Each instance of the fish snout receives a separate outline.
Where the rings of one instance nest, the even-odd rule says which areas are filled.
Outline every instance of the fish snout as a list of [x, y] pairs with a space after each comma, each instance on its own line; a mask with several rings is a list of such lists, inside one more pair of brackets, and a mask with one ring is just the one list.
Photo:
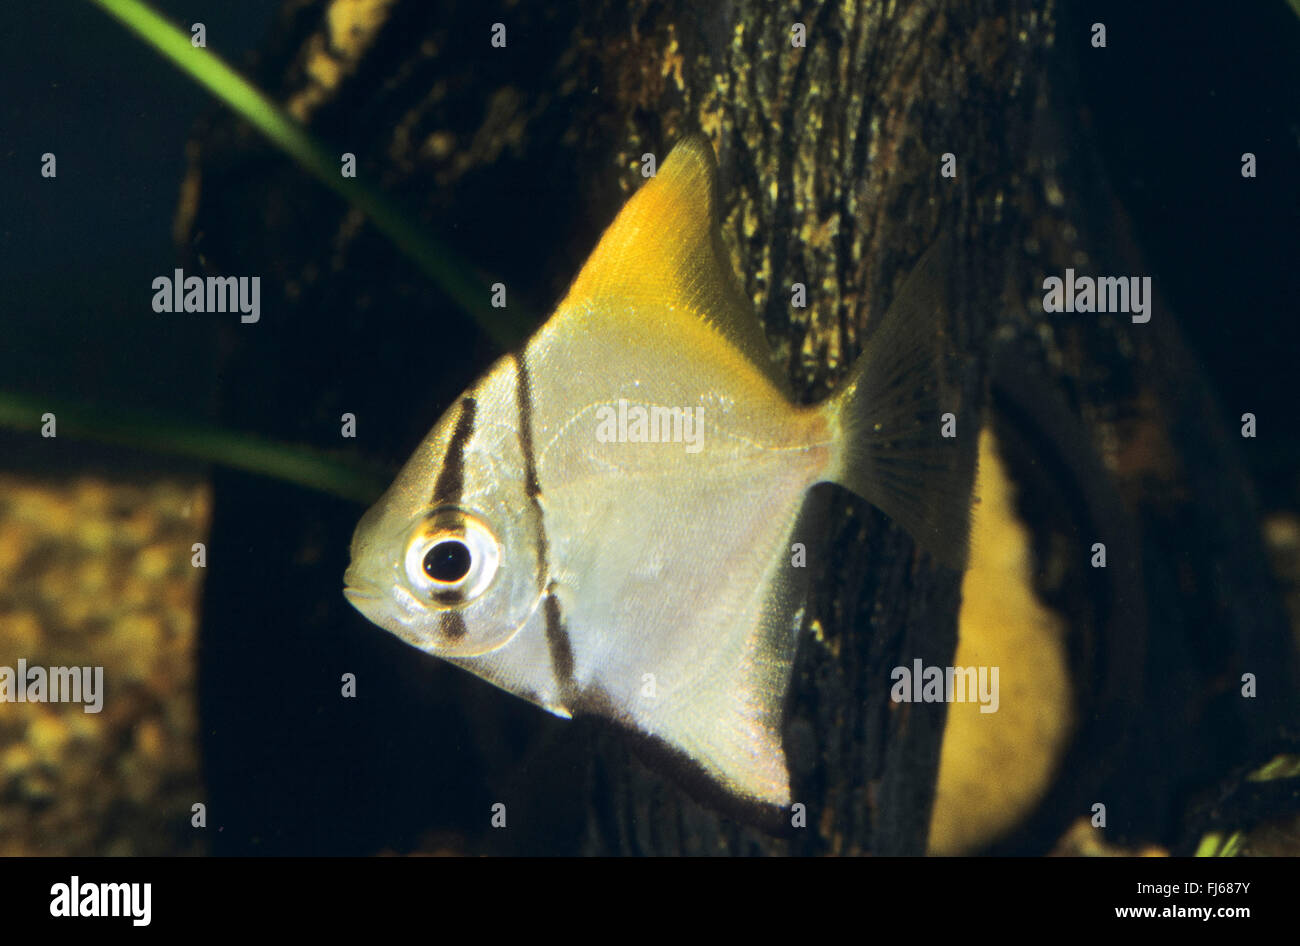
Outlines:
[[369, 602], [378, 602], [383, 596], [381, 590], [372, 582], [358, 574], [355, 566], [351, 566], [345, 571], [343, 595], [355, 607], [364, 614], [368, 611], [364, 605]]

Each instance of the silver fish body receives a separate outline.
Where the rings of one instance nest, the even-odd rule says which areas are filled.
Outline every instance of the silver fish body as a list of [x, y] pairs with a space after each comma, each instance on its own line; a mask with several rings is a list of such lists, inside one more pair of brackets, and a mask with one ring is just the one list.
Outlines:
[[[404, 639], [558, 715], [594, 714], [610, 719], [682, 755], [734, 797], [763, 804], [788, 805], [791, 793], [780, 733], [807, 571], [792, 550], [811, 486], [838, 481], [878, 504], [941, 554], [959, 558], [966, 528], [960, 465], [939, 435], [936, 402], [916, 394], [932, 367], [926, 329], [886, 317], [874, 338], [879, 356], [864, 359], [834, 397], [819, 406], [796, 406], [771, 362], [759, 324], [739, 294], [719, 250], [714, 214], [712, 150], [704, 139], [685, 140], [613, 223], [556, 312], [519, 353], [504, 356], [446, 413], [355, 532], [344, 594], [368, 619]], [[908, 471], [938, 469], [928, 483]]]

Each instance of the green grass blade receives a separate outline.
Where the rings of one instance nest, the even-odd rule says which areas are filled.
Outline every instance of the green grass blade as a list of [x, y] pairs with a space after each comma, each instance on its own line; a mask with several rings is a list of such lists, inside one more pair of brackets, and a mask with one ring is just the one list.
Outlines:
[[1194, 856], [1199, 857], [1236, 857], [1242, 848], [1245, 838], [1243, 832], [1235, 831], [1225, 839], [1219, 832], [1212, 832], [1202, 837]]
[[472, 268], [429, 234], [383, 194], [356, 179], [341, 177], [339, 155], [330, 152], [280, 107], [208, 49], [191, 46], [191, 37], [140, 0], [90, 0], [138, 35], [143, 40], [265, 135], [267, 139], [367, 216], [382, 233], [420, 268], [444, 293], [480, 324], [486, 333], [503, 348], [511, 348], [527, 335], [534, 322], [517, 307], [500, 309], [491, 307], [488, 288], [470, 275]]
[[352, 501], [369, 505], [379, 496], [391, 478], [393, 472], [310, 448], [283, 444], [269, 439], [155, 414], [61, 403], [10, 392], [0, 392], [0, 426], [23, 431], [39, 431], [44, 412], [55, 414], [57, 436], [137, 448], [219, 465], [285, 481]]

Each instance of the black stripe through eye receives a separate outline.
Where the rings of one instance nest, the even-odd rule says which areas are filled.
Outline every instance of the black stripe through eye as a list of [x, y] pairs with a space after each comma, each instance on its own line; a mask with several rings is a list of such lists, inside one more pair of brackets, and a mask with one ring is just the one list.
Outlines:
[[465, 397], [462, 402], [459, 417], [449, 445], [445, 459], [434, 488], [432, 499], [435, 504], [456, 505], [460, 503], [464, 488], [464, 449], [474, 430], [476, 407], [476, 400], [472, 397]]
[[441, 615], [440, 624], [441, 633], [450, 640], [459, 640], [467, 634], [467, 628], [463, 617], [459, 612], [451, 611]]

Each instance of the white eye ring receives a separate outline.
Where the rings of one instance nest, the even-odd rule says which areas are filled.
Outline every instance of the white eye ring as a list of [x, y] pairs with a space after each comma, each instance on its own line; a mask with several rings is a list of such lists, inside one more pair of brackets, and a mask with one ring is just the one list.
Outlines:
[[420, 599], [451, 608], [465, 604], [479, 597], [490, 585], [498, 570], [500, 559], [500, 544], [485, 522], [474, 514], [457, 507], [443, 507], [421, 521], [408, 538], [404, 562], [405, 575], [410, 588]]

